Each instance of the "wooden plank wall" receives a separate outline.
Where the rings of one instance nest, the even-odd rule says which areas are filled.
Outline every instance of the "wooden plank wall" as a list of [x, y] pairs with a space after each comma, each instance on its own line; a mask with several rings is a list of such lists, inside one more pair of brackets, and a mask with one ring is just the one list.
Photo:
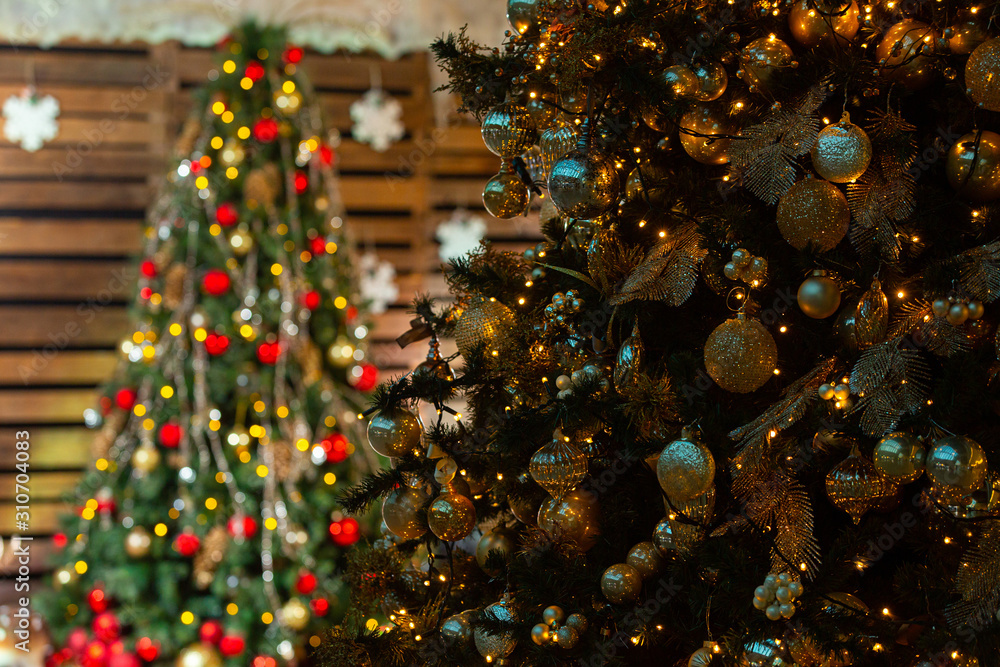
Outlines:
[[[97, 386], [110, 374], [116, 361], [115, 347], [127, 328], [124, 299], [131, 279], [128, 257], [138, 250], [144, 210], [161, 177], [174, 133], [188, 112], [191, 89], [200, 84], [212, 66], [212, 53], [206, 50], [136, 44], [114, 46], [77, 44], [42, 50], [23, 47], [0, 49], [0, 100], [21, 90], [32, 71], [40, 93], [53, 95], [61, 102], [60, 136], [32, 155], [0, 138], [0, 536], [12, 533], [14, 431], [26, 428], [31, 432], [33, 513], [30, 534], [52, 535], [61, 494], [70, 489], [89, 457], [90, 432], [82, 426], [82, 411], [94, 404]], [[492, 220], [481, 208], [481, 188], [500, 163], [483, 146], [477, 127], [456, 117], [440, 128], [434, 122], [426, 54], [415, 54], [390, 62], [367, 56], [310, 54], [302, 61], [321, 99], [329, 122], [345, 136], [339, 150], [343, 192], [356, 240], [396, 266], [401, 297], [379, 318], [373, 330], [372, 359], [389, 374], [405, 372], [426, 353], [422, 343], [400, 351], [392, 339], [408, 328], [407, 306], [416, 292], [446, 295], [434, 234], [437, 224], [461, 206], [488, 219], [488, 236], [514, 250], [537, 242], [537, 222], [530, 218], [517, 222]], [[370, 88], [372, 67], [379, 69], [384, 89], [403, 104], [407, 137], [382, 154], [350, 138], [349, 105]], [[0, 575], [10, 568], [0, 557]]]

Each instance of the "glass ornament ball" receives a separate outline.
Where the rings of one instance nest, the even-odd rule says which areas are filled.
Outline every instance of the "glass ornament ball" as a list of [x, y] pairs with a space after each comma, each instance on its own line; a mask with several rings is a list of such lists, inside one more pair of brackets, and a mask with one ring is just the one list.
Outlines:
[[580, 551], [587, 551], [595, 545], [599, 534], [600, 509], [597, 496], [583, 489], [577, 488], [564, 495], [561, 499], [549, 498], [541, 504], [538, 514], [538, 525], [553, 539], [575, 542]]
[[606, 598], [613, 604], [621, 604], [637, 602], [642, 589], [642, 577], [633, 567], [625, 563], [618, 563], [607, 568], [601, 576], [601, 589]]
[[864, 130], [851, 122], [846, 113], [840, 122], [825, 126], [820, 132], [811, 153], [813, 167], [821, 178], [834, 183], [842, 183], [853, 182], [866, 171], [872, 156], [872, 144]]
[[[579, 137], [576, 128], [569, 124], [558, 124], [542, 131], [539, 141], [539, 146], [542, 163], [542, 176], [547, 181], [553, 165], [576, 146]], [[551, 203], [551, 197], [544, 200]]]
[[125, 540], [125, 550], [128, 556], [132, 558], [142, 558], [148, 555], [151, 547], [152, 540], [151, 536], [147, 530], [140, 526], [135, 526], [127, 534]]
[[921, 21], [906, 19], [890, 27], [884, 35], [876, 50], [881, 76], [888, 81], [900, 83], [908, 90], [915, 91], [923, 88], [931, 82], [935, 73], [933, 51], [939, 35], [935, 29]]
[[1000, 134], [987, 130], [977, 133], [973, 132], [963, 136], [949, 148], [947, 155], [945, 169], [947, 178], [953, 189], [961, 196], [977, 202], [985, 202], [994, 200], [1000, 197]]
[[666, 444], [658, 459], [656, 473], [661, 487], [671, 502], [676, 504], [690, 501], [707, 492], [713, 484], [716, 469], [714, 458], [706, 446], [692, 437], [683, 437]]
[[529, 31], [532, 27], [537, 25], [539, 18], [539, 6], [540, 0], [507, 0], [507, 10], [506, 15], [508, 22], [515, 31], [519, 34], [523, 34]]
[[443, 639], [449, 643], [456, 643], [461, 645], [465, 645], [473, 639], [473, 631], [471, 623], [475, 614], [475, 610], [469, 609], [448, 617], [442, 622], [440, 633]]
[[818, 251], [830, 251], [844, 238], [848, 230], [851, 215], [846, 196], [834, 185], [826, 181], [812, 178], [806, 178], [795, 183], [779, 200], [776, 219], [779, 230], [784, 238], [794, 247], [801, 250], [812, 244]]
[[702, 164], [719, 165], [727, 163], [729, 159], [727, 152], [732, 141], [724, 135], [731, 135], [731, 128], [725, 118], [723, 110], [707, 105], [699, 105], [682, 116], [679, 122], [679, 136], [682, 147], [689, 156]]
[[810, 48], [822, 45], [828, 47], [837, 44], [845, 45], [853, 40], [860, 28], [860, 13], [857, 1], [843, 2], [839, 0], [797, 0], [792, 6], [788, 16], [789, 28], [795, 40], [803, 46]]
[[511, 531], [498, 527], [482, 536], [477, 544], [476, 553], [476, 559], [480, 567], [488, 574], [495, 576], [501, 571], [487, 568], [490, 552], [499, 552], [506, 559], [516, 550], [517, 546], [515, 536]]
[[880, 472], [897, 483], [904, 484], [913, 482], [923, 474], [925, 468], [926, 450], [923, 444], [912, 434], [900, 431], [896, 431], [888, 434], [880, 439], [875, 446], [873, 454], [873, 463]]
[[728, 75], [725, 68], [722, 64], [714, 62], [698, 62], [690, 66], [698, 81], [698, 88], [693, 96], [697, 101], [705, 102], [717, 99], [726, 91], [728, 84]]
[[964, 55], [972, 53], [976, 48], [986, 40], [989, 36], [981, 22], [977, 20], [967, 20], [950, 26], [951, 36], [947, 38], [949, 50], [954, 54]]
[[673, 65], [662, 71], [657, 78], [660, 87], [668, 94], [675, 98], [694, 98], [700, 88], [699, 80], [694, 71], [684, 65]]
[[795, 66], [794, 55], [791, 48], [784, 41], [772, 35], [754, 40], [745, 46], [740, 55], [740, 76], [752, 88], [767, 88], [776, 82], [782, 70]]
[[180, 651], [175, 662], [175, 667], [222, 667], [223, 663], [222, 657], [212, 645], [203, 642], [199, 642], [190, 645]]
[[626, 563], [638, 572], [643, 579], [650, 579], [661, 571], [665, 565], [665, 561], [662, 555], [655, 545], [650, 541], [645, 541], [637, 544], [629, 551], [626, 559]]
[[486, 147], [493, 153], [503, 158], [511, 158], [518, 157], [534, 144], [537, 137], [537, 128], [528, 109], [513, 102], [505, 102], [494, 107], [487, 113], [482, 122], [481, 133]]
[[549, 626], [543, 623], [538, 623], [531, 629], [531, 640], [537, 645], [544, 645], [552, 641], [552, 632]]
[[448, 490], [439, 495], [430, 505], [427, 512], [427, 523], [432, 533], [441, 540], [451, 542], [463, 539], [470, 534], [475, 526], [476, 514], [473, 503], [467, 496]]
[[532, 478], [554, 498], [558, 498], [568, 491], [576, 487], [586, 476], [588, 467], [586, 455], [574, 444], [562, 438], [553, 438], [553, 440], [535, 452], [529, 461], [529, 472]]
[[704, 359], [709, 376], [723, 389], [737, 393], [748, 393], [760, 388], [772, 377], [777, 361], [777, 348], [773, 337], [760, 322], [740, 316], [723, 322], [710, 335], [704, 347]]
[[485, 210], [491, 215], [499, 219], [509, 219], [524, 215], [527, 211], [530, 202], [531, 194], [529, 188], [518, 175], [512, 171], [502, 169], [500, 173], [488, 180], [484, 187], [482, 198]]
[[530, 92], [524, 104], [536, 128], [541, 131], [551, 127], [556, 122], [559, 113], [558, 106], [558, 96], [553, 90], [538, 90]]
[[878, 471], [872, 462], [860, 455], [855, 446], [850, 455], [828, 472], [825, 481], [825, 487], [828, 498], [833, 505], [850, 515], [855, 525], [859, 524], [863, 515], [877, 506], [887, 496], [895, 493], [895, 486]]
[[378, 454], [388, 457], [399, 457], [418, 449], [421, 441], [422, 429], [417, 418], [412, 412], [400, 407], [395, 407], [379, 411], [372, 416], [367, 427], [367, 435], [370, 446]]
[[[490, 662], [494, 662], [506, 657], [513, 651], [517, 644], [517, 640], [512, 632], [491, 633], [482, 628], [474, 630], [474, 639], [476, 647], [479, 653]], [[515, 619], [506, 602], [501, 601], [485, 607], [484, 614], [488, 617], [503, 621], [513, 622]]]
[[309, 607], [298, 598], [295, 597], [288, 600], [282, 607], [280, 611], [283, 623], [296, 632], [303, 630], [308, 624], [311, 616]]
[[388, 494], [383, 502], [382, 509], [382, 518], [388, 530], [399, 539], [410, 540], [418, 538], [425, 534], [428, 530], [425, 506], [430, 497], [423, 490], [406, 486], [401, 486]]
[[555, 638], [556, 642], [561, 648], [570, 649], [576, 646], [580, 638], [579, 633], [575, 628], [568, 626], [561, 626], [555, 633]]
[[581, 141], [574, 150], [566, 154], [555, 163], [550, 171], [548, 183], [549, 194], [553, 202], [562, 214], [579, 219], [593, 219], [605, 213], [617, 203], [621, 188], [621, 179], [612, 158], [600, 151], [585, 145]]
[[800, 286], [797, 293], [797, 301], [802, 312], [812, 319], [824, 319], [834, 314], [839, 308], [841, 301], [841, 293], [839, 285], [832, 279], [820, 272], [816, 272], [805, 280]]
[[960, 435], [953, 435], [936, 440], [926, 459], [926, 471], [936, 494], [946, 498], [960, 498], [970, 495], [982, 485], [987, 473], [988, 465], [982, 446], [968, 437]]
[[998, 72], [1000, 72], [1000, 38], [992, 38], [978, 45], [972, 52], [967, 61], [965, 71], [965, 82], [968, 94], [977, 104], [991, 111], [1000, 111], [1000, 81], [998, 81]]

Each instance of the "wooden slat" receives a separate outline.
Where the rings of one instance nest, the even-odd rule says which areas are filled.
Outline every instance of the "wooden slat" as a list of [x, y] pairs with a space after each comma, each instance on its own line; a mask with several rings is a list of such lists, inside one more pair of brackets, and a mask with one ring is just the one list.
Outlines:
[[456, 207], [460, 206], [477, 208], [482, 206], [482, 193], [485, 180], [480, 178], [470, 179], [435, 179], [430, 194], [430, 200], [433, 206], [441, 206]]
[[[51, 143], [69, 147], [65, 159], [61, 160], [70, 168], [74, 168], [78, 157], [85, 164], [87, 155], [101, 146], [110, 146], [119, 144], [138, 145], [146, 145], [151, 142], [150, 121], [142, 118], [130, 117], [123, 119], [111, 116], [100, 118], [84, 118], [76, 117], [59, 119], [59, 133]], [[15, 145], [3, 138], [0, 142], [0, 146], [8, 147]]]
[[64, 384], [96, 384], [104, 381], [109, 377], [120, 357], [117, 352], [94, 350], [64, 350], [57, 353], [49, 354], [33, 351], [0, 351], [0, 385], [18, 386]]
[[341, 179], [341, 186], [343, 201], [349, 212], [352, 208], [361, 211], [384, 211], [388, 210], [409, 211], [419, 193], [419, 188], [412, 179], [392, 178], [381, 176], [346, 176]]
[[145, 81], [154, 89], [156, 81], [161, 80], [165, 73], [154, 68], [145, 54], [122, 53], [118, 54], [88, 54], [84, 56], [74, 53], [61, 52], [57, 49], [43, 50], [19, 49], [16, 53], [4, 52], [3, 57], [4, 66], [0, 68], [0, 81], [23, 86], [25, 74], [29, 66], [33, 67], [34, 77], [39, 89], [44, 90], [47, 85], [62, 84], [82, 85], [87, 84], [141, 85]]
[[40, 209], [97, 210], [143, 210], [150, 198], [150, 189], [146, 183], [117, 183], [112, 187], [106, 186], [96, 188], [94, 184], [83, 182], [62, 182], [56, 187], [56, 182], [25, 181], [0, 181], [0, 208], [11, 210]]
[[83, 303], [76, 305], [32, 306], [0, 305], [0, 322], [5, 323], [0, 329], [0, 347], [42, 347], [56, 349], [90, 346], [114, 347], [128, 328], [128, 318], [124, 308], [115, 306], [102, 307], [98, 304]]
[[22, 389], [0, 389], [0, 423], [15, 425], [29, 423], [52, 422], [56, 423], [81, 422], [83, 411], [94, 406], [97, 399], [97, 392], [93, 389]]
[[[33, 573], [40, 573], [49, 570], [52, 554], [55, 549], [53, 542], [49, 538], [36, 538], [31, 541], [30, 551], [31, 567]], [[16, 573], [19, 565], [9, 542], [5, 538], [4, 543], [5, 550], [0, 557], [0, 576], [9, 576]], [[0, 582], [0, 600], [11, 600], [21, 596], [14, 589], [15, 580], [11, 578]]]
[[[60, 471], [58, 472], [31, 472], [29, 487], [32, 504], [37, 501], [58, 500], [67, 492], [71, 490], [82, 474], [75, 471], [70, 472]], [[15, 473], [0, 473], [0, 501], [13, 501], [15, 497]]]
[[82, 178], [86, 179], [135, 178], [161, 172], [161, 164], [146, 146], [129, 149], [110, 143], [98, 145], [84, 155], [72, 143], [60, 147], [58, 139], [34, 153], [28, 153], [9, 143], [0, 144], [0, 178], [32, 178], [73, 180]]
[[15, 522], [15, 504], [10, 502], [0, 502], [0, 535], [9, 535], [15, 532], [20, 532], [27, 535], [49, 535], [57, 531], [59, 524], [59, 516], [68, 509], [63, 503], [45, 502], [32, 503], [30, 515], [30, 526], [27, 532], [18, 531]]
[[40, 259], [19, 259], [15, 260], [0, 260], [0, 271], [4, 277], [0, 282], [0, 299], [39, 300], [53, 300], [120, 299], [129, 294], [138, 275], [132, 264], [113, 260], [88, 261]]
[[[89, 463], [90, 444], [94, 436], [93, 432], [82, 426], [72, 427], [34, 426], [28, 428], [31, 455], [30, 464], [32, 470], [79, 468]], [[15, 461], [15, 437], [18, 427], [0, 427], [0, 459], [3, 463], [3, 469], [11, 470]]]
[[[148, 89], [142, 86], [130, 85], [107, 84], [99, 86], [74, 84], [58, 84], [46, 85], [41, 92], [56, 98], [59, 103], [61, 119], [80, 114], [95, 114], [100, 116], [118, 119], [136, 114], [147, 114], [152, 110], [162, 108], [164, 101], [164, 92], [156, 88]], [[20, 93], [24, 88], [23, 82], [0, 83], [0, 100]]]
[[86, 220], [74, 219], [62, 220], [38, 218], [0, 218], [0, 255], [68, 255], [113, 256], [130, 255], [140, 251], [142, 237], [140, 220]]

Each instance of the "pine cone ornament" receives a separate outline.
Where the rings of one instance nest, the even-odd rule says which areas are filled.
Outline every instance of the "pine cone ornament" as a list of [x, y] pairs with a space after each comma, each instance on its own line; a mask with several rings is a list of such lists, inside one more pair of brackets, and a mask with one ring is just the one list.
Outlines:
[[276, 164], [268, 164], [260, 168], [250, 171], [244, 183], [244, 199], [249, 202], [253, 201], [267, 208], [273, 207], [281, 190], [281, 175]]
[[163, 291], [163, 302], [166, 307], [170, 309], [175, 309], [179, 307], [184, 297], [184, 285], [187, 273], [186, 267], [182, 264], [176, 263], [169, 268], [165, 277]]
[[193, 564], [193, 569], [195, 584], [200, 589], [207, 589], [214, 578], [215, 571], [223, 559], [229, 544], [229, 536], [224, 526], [214, 526], [209, 531], [202, 542], [201, 547], [195, 557]]
[[273, 469], [277, 479], [283, 483], [287, 481], [294, 483], [297, 481], [302, 471], [301, 466], [301, 453], [289, 442], [279, 440], [267, 445], [271, 448], [273, 459]]

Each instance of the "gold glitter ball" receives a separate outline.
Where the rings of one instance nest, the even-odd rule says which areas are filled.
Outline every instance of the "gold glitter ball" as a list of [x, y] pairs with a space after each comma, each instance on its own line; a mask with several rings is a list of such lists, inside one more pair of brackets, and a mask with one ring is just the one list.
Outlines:
[[992, 111], [1000, 111], [1000, 38], [993, 38], [984, 42], [974, 49], [966, 64], [965, 75], [965, 81], [968, 93], [977, 104]]
[[672, 503], [682, 503], [690, 501], [708, 491], [713, 484], [716, 466], [712, 454], [705, 445], [692, 438], [683, 438], [670, 442], [662, 451], [657, 462], [656, 472], [660, 486]]
[[710, 335], [704, 347], [704, 358], [708, 374], [723, 389], [737, 393], [747, 393], [758, 389], [772, 376], [777, 360], [777, 349], [773, 337], [758, 321], [739, 316], [722, 323]]
[[[484, 344], [489, 348], [505, 336], [510, 330], [513, 325], [513, 313], [504, 305], [494, 299], [486, 299], [480, 297], [465, 310], [456, 325], [455, 336], [456, 345], [463, 356], [467, 356], [479, 346]], [[496, 350], [488, 349], [488, 353]]]
[[847, 232], [850, 221], [850, 212], [846, 198], [836, 186], [826, 181], [808, 178], [794, 184], [779, 201], [777, 212], [777, 223], [782, 236], [797, 249], [805, 249], [811, 242], [821, 251], [831, 250], [841, 241]]

